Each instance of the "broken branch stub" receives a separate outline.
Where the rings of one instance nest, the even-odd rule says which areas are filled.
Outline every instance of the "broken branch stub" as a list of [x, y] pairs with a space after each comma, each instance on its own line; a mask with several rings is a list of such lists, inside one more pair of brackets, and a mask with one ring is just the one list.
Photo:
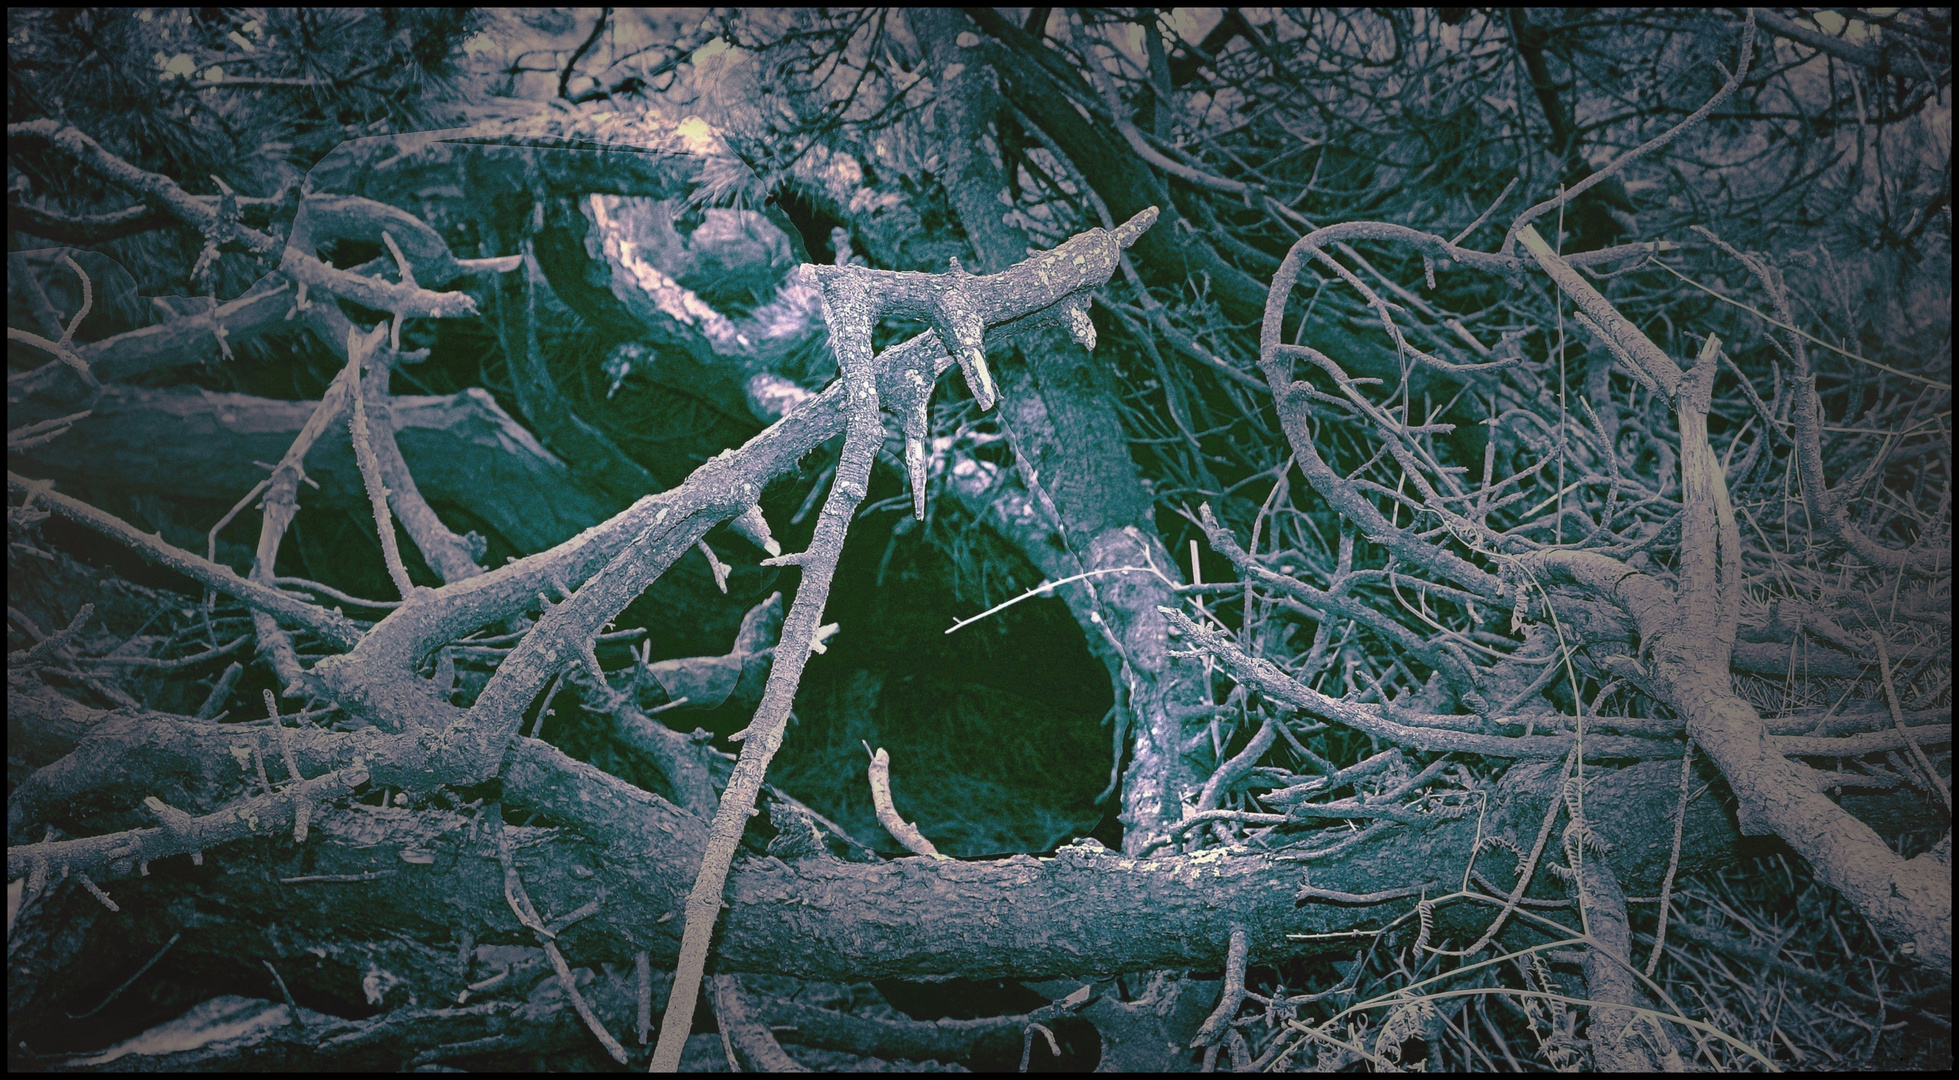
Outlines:
[[880, 824], [908, 850], [915, 854], [936, 859], [946, 859], [918, 829], [915, 824], [905, 821], [895, 808], [890, 787], [890, 758], [885, 748], [879, 747], [871, 755], [868, 767], [868, 779], [873, 805]]
[[1132, 245], [1156, 220], [1159, 210], [1150, 206], [1112, 230], [1093, 228], [995, 275], [973, 276], [954, 259], [947, 274], [871, 270], [860, 267], [814, 266], [817, 279], [827, 287], [847, 276], [877, 297], [877, 317], [896, 315], [927, 320], [961, 369], [969, 389], [984, 411], [997, 401], [997, 390], [983, 355], [985, 329], [1020, 320], [1067, 302], [1063, 316], [1078, 340], [1093, 341], [1092, 323], [1086, 331], [1086, 291], [1101, 287], [1117, 269], [1120, 252]]

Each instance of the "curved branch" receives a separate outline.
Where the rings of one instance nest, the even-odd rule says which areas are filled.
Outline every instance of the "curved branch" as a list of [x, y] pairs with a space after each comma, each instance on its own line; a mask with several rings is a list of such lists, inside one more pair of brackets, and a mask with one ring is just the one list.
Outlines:
[[[1198, 648], [1217, 658], [1232, 677], [1278, 704], [1303, 711], [1409, 749], [1436, 752], [1467, 752], [1508, 759], [1554, 759], [1569, 753], [1577, 735], [1487, 735], [1451, 729], [1460, 717], [1395, 714], [1387, 705], [1375, 706], [1329, 697], [1298, 682], [1269, 661], [1246, 655], [1225, 632], [1199, 625], [1177, 610], [1165, 608], [1163, 612], [1173, 629]], [[1583, 743], [1588, 759], [1648, 759], [1677, 757], [1679, 749], [1670, 742], [1634, 737], [1587, 734]]]
[[613, 9], [609, 7], [603, 7], [590, 33], [574, 51], [561, 71], [557, 83], [557, 95], [560, 99], [571, 100], [568, 86], [579, 62], [598, 41], [611, 17]]
[[1628, 165], [1655, 150], [1662, 148], [1705, 118], [1738, 89], [1750, 66], [1756, 27], [1756, 12], [1749, 8], [1744, 18], [1736, 68], [1715, 94], [1698, 109], [1664, 132], [1614, 159], [1611, 163], [1551, 198], [1528, 208], [1513, 221], [1499, 250], [1506, 255], [1512, 254], [1519, 233], [1537, 218], [1568, 203], [1582, 193], [1623, 171]]

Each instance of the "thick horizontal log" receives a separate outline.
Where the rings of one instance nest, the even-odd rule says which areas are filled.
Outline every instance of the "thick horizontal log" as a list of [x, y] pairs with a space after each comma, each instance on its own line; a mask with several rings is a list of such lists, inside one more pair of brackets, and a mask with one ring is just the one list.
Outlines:
[[[240, 296], [202, 314], [180, 316], [162, 323], [132, 330], [81, 346], [77, 351], [96, 379], [109, 383], [159, 371], [229, 358], [231, 349], [281, 327], [294, 304], [295, 292], [283, 278], [269, 274]], [[70, 411], [63, 406], [85, 398], [88, 389], [73, 371], [61, 363], [49, 363], [8, 386], [10, 421], [16, 405], [23, 408], [22, 416], [47, 410]]]
[[[74, 425], [67, 435], [23, 454], [38, 475], [179, 498], [229, 503], [247, 492], [266, 475], [255, 462], [277, 462], [319, 403], [177, 389], [164, 390], [106, 384], [90, 415]], [[464, 508], [521, 552], [545, 550], [621, 509], [617, 501], [578, 481], [564, 463], [544, 448], [484, 390], [473, 388], [454, 395], [394, 397], [392, 413], [398, 442], [422, 492], [433, 504]], [[307, 460], [307, 475], [320, 486], [301, 495], [305, 503], [348, 509], [364, 509], [367, 497], [344, 430], [321, 441]]]
[[[1411, 911], [1422, 889], [1431, 899], [1459, 889], [1477, 829], [1528, 849], [1559, 773], [1555, 765], [1517, 767], [1492, 795], [1480, 822], [1475, 812], [1425, 828], [1398, 826], [1336, 855], [1310, 861], [1237, 849], [1136, 860], [1092, 845], [989, 861], [900, 860], [877, 864], [750, 857], [736, 864], [716, 954], [723, 971], [760, 971], [823, 979], [906, 977], [1036, 978], [1174, 967], [1204, 969], [1219, 966], [1232, 924], [1243, 924], [1259, 961], [1346, 949]], [[348, 918], [434, 941], [464, 929], [481, 941], [524, 936], [508, 905], [494, 845], [462, 815], [358, 806], [321, 815], [308, 843], [296, 849], [287, 837], [208, 850], [202, 870], [175, 856], [152, 865], [149, 877], [116, 880], [113, 893], [137, 917], [163, 910], [177, 893], [222, 891], [228, 902], [259, 913], [257, 924], [337, 925]], [[645, 948], [662, 964], [677, 955], [681, 908], [705, 842], [705, 822], [543, 744], [521, 739], [504, 765], [505, 800], [572, 828], [516, 828], [518, 861], [528, 893], [540, 910], [564, 913], [599, 899], [601, 908], [560, 939], [575, 961], [617, 960]], [[1679, 788], [1676, 763], [1650, 762], [1618, 770], [1591, 770], [1585, 804], [1602, 815], [1592, 825], [1612, 848], [1608, 860], [1629, 893], [1652, 894], [1666, 871]], [[1722, 800], [1703, 797], [1689, 809], [1680, 864], [1687, 871], [1730, 863], [1741, 840]], [[1495, 913], [1488, 905], [1460, 901], [1437, 911], [1438, 938], [1471, 935]], [[1857, 809], [1886, 826], [1915, 811], [1915, 795], [1889, 793], [1857, 801]], [[1336, 884], [1345, 894], [1415, 889], [1380, 904], [1295, 899], [1308, 883]], [[231, 929], [192, 947], [225, 952], [266, 947]], [[1488, 849], [1477, 869], [1502, 887], [1511, 881], [1510, 855]], [[301, 743], [302, 773], [317, 771], [309, 739]], [[156, 719], [189, 738], [213, 730]]]

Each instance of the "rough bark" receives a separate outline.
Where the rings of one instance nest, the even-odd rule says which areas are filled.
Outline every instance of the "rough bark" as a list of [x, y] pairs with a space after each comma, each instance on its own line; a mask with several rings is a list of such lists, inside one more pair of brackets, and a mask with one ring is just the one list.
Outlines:
[[[1393, 828], [1373, 842], [1309, 861], [1239, 848], [1137, 860], [1086, 841], [1054, 855], [970, 862], [912, 858], [867, 865], [821, 855], [789, 861], [745, 855], [730, 878], [715, 955], [721, 969], [844, 980], [960, 973], [970, 978], [1043, 978], [1179, 967], [1213, 971], [1221, 963], [1232, 922], [1243, 922], [1259, 961], [1351, 948], [1347, 931], [1381, 927], [1413, 910], [1411, 867], [1436, 896], [1460, 887], [1477, 830], [1528, 846], [1560, 777], [1556, 764], [1520, 765], [1492, 792], [1488, 814]], [[220, 888], [230, 903], [262, 913], [262, 925], [333, 925], [349, 917], [432, 941], [465, 927], [479, 940], [525, 932], [508, 907], [493, 840], [478, 835], [466, 814], [356, 806], [321, 813], [308, 843], [295, 848], [275, 817], [260, 826], [265, 842], [207, 849], [201, 869], [179, 856], [158, 858], [141, 877], [128, 857], [79, 860], [139, 918], [167, 915], [171, 897]], [[647, 949], [662, 963], [677, 955], [679, 921], [669, 917], [689, 890], [706, 834], [706, 821], [537, 741], [519, 740], [502, 773], [505, 800], [566, 828], [513, 829], [523, 880], [539, 910], [565, 913], [599, 898], [601, 906], [560, 941], [568, 956], [585, 963]], [[238, 737], [222, 726], [152, 714], [81, 711], [43, 689], [10, 711], [13, 740], [37, 727], [42, 755], [62, 749], [54, 730], [90, 734], [10, 799], [9, 819], [63, 821], [90, 806], [150, 793], [218, 789], [238, 770], [229, 749]], [[1613, 810], [1588, 824], [1610, 849], [1604, 861], [1625, 890], [1650, 896], [1666, 873], [1679, 786], [1677, 761], [1657, 761], [1589, 775], [1584, 801]], [[1724, 865], [1743, 841], [1725, 799], [1695, 800], [1683, 828], [1682, 872]], [[312, 777], [346, 761], [361, 741], [354, 735], [308, 730], [292, 738], [300, 772]], [[1926, 812], [1922, 796], [1902, 792], [1846, 796], [1845, 807], [1886, 828]], [[1300, 883], [1335, 882], [1343, 893], [1390, 891], [1400, 898], [1370, 905], [1296, 899]], [[1438, 934], [1472, 934], [1488, 922], [1490, 907], [1462, 902], [1438, 910]], [[263, 945], [221, 935], [195, 945], [242, 956]], [[377, 875], [372, 880], [286, 886], [280, 878], [317, 875]], [[25, 866], [30, 847], [10, 849], [10, 876]], [[376, 769], [375, 783], [398, 783], [408, 772]], [[267, 757], [275, 781], [285, 775], [276, 750]], [[1316, 942], [1291, 935], [1336, 935]]]
[[[108, 385], [69, 437], [31, 450], [26, 456], [57, 480], [128, 489], [201, 502], [231, 501], [265, 477], [254, 463], [277, 461], [317, 407], [317, 402], [276, 400], [240, 394]], [[486, 391], [475, 388], [451, 396], [393, 396], [392, 421], [401, 453], [423, 492], [438, 505], [465, 510], [520, 552], [546, 550], [609, 516], [625, 504], [585, 484], [502, 409]], [[324, 439], [308, 458], [307, 475], [320, 486], [309, 489], [309, 503], [340, 509], [363, 508], [366, 499], [343, 427]]]
[[[1153, 567], [1164, 576], [1141, 572], [1114, 574], [1059, 590], [1082, 627], [1091, 649], [1108, 666], [1119, 706], [1127, 715], [1133, 756], [1123, 775], [1124, 850], [1142, 850], [1182, 817], [1184, 804], [1202, 788], [1206, 769], [1191, 747], [1192, 722], [1207, 717], [1211, 699], [1201, 662], [1169, 656], [1160, 608], [1176, 602], [1167, 581], [1182, 584], [1182, 575], [1157, 536], [1150, 500], [1130, 457], [1121, 424], [1114, 374], [1104, 362], [1056, 331], [1020, 343], [1018, 362], [1003, 365], [1005, 427], [1015, 449], [1017, 472], [1034, 505], [1047, 510], [1063, 548], [1025, 552], [1050, 580], [1124, 567]], [[937, 109], [947, 155], [946, 185], [979, 263], [992, 271], [1016, 261], [1029, 245], [1026, 235], [1003, 219], [1000, 198], [1008, 185], [982, 145], [999, 102], [989, 74], [974, 50], [957, 44], [972, 24], [951, 10], [924, 10], [912, 18], [938, 69], [966, 68], [941, 88]]]

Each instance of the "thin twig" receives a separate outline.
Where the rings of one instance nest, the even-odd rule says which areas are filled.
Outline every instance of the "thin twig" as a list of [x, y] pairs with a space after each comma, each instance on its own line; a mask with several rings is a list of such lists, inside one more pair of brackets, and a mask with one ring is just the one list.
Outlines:
[[89, 1018], [99, 1013], [133, 985], [159, 961], [182, 938], [182, 931], [174, 933], [171, 938], [145, 963], [131, 976], [107, 995], [97, 1006], [83, 1013], [67, 1013], [70, 1020], [81, 1020]]
[[410, 579], [402, 560], [388, 504], [388, 490], [384, 482], [367, 420], [361, 383], [361, 367], [378, 347], [388, 324], [382, 323], [363, 338], [354, 327], [348, 330], [346, 345], [350, 375], [351, 408], [350, 433], [358, 467], [367, 491], [387, 572], [401, 597], [405, 600], [414, 594], [416, 588]]
[[271, 587], [238, 576], [231, 568], [215, 563], [163, 541], [160, 536], [143, 533], [117, 517], [46, 488], [45, 483], [32, 481], [8, 472], [9, 490], [24, 494], [32, 492], [56, 514], [115, 539], [154, 562], [285, 621], [308, 629], [337, 646], [349, 649], [360, 640], [360, 632], [351, 620], [298, 600]]
[[578, 990], [576, 980], [554, 939], [555, 935], [539, 918], [524, 888], [507, 830], [503, 825], [500, 807], [485, 813], [486, 819], [496, 831], [497, 854], [503, 870], [505, 898], [521, 923], [531, 930], [549, 960], [566, 996], [583, 1022], [615, 1061], [622, 1065], [630, 1064], [625, 1049], [609, 1032]]
[[1902, 709], [1894, 681], [1885, 633], [1880, 625], [1872, 634], [1876, 645], [1886, 700], [1896, 729], [1909, 748], [1914, 762], [1923, 773], [1929, 784], [1941, 795], [1950, 816], [1952, 808], [1952, 798], [1949, 786], [1945, 783], [1905, 724]]
[[1672, 891], [1679, 864], [1686, 815], [1690, 798], [1692, 774], [1692, 744], [1690, 740], [1683, 753], [1681, 776], [1681, 801], [1674, 821], [1674, 832], [1668, 866], [1659, 896], [1658, 922], [1654, 937], [1654, 945], [1644, 970], [1646, 976], [1652, 979], [1663, 953], [1669, 920]]
[[1558, 195], [1528, 208], [1515, 219], [1507, 232], [1500, 250], [1507, 255], [1512, 252], [1520, 231], [1544, 214], [1562, 207], [1590, 188], [1622, 171], [1633, 162], [1653, 151], [1661, 148], [1704, 119], [1739, 87], [1750, 67], [1756, 28], [1754, 10], [1745, 12], [1736, 68], [1714, 95], [1695, 111], [1659, 135], [1623, 154], [1603, 168], [1560, 191]]

